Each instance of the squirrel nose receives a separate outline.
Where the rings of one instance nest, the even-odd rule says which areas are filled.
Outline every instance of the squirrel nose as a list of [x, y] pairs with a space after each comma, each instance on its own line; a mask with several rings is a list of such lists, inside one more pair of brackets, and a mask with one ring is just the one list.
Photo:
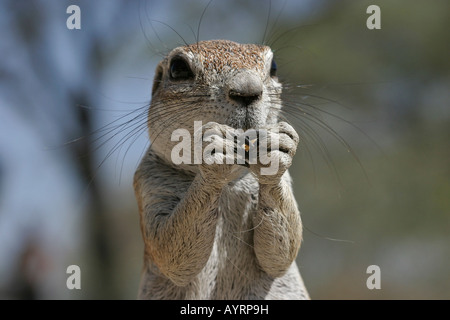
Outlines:
[[247, 70], [244, 70], [234, 75], [230, 80], [228, 86], [228, 95], [230, 99], [243, 105], [247, 107], [248, 106], [261, 97], [263, 90], [263, 84], [260, 78], [255, 74]]

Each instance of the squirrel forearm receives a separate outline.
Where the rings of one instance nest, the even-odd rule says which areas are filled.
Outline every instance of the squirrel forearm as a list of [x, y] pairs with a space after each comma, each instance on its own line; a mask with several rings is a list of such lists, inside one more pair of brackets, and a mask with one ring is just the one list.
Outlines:
[[255, 253], [262, 269], [270, 275], [274, 277], [279, 277], [288, 269], [294, 260], [300, 247], [302, 236], [302, 227], [299, 210], [293, 196], [291, 187], [289, 183], [282, 178], [279, 183], [274, 185], [268, 184], [260, 184], [259, 208], [254, 220], [254, 241]]
[[199, 273], [206, 263], [210, 255], [214, 241], [217, 218], [217, 202], [221, 188], [217, 186], [217, 182], [213, 183], [204, 180], [202, 176], [198, 173], [184, 196], [172, 210], [153, 212], [144, 212], [147, 220], [145, 238], [149, 255], [160, 271], [177, 285], [182, 286], [186, 285]]

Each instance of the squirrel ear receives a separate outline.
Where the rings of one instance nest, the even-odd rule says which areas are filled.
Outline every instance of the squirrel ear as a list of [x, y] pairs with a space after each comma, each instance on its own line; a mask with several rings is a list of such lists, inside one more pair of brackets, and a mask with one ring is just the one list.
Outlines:
[[152, 92], [152, 96], [154, 95], [156, 91], [159, 87], [160, 84], [162, 80], [163, 74], [163, 69], [161, 65], [162, 64], [159, 64], [156, 70], [155, 76], [153, 81]]

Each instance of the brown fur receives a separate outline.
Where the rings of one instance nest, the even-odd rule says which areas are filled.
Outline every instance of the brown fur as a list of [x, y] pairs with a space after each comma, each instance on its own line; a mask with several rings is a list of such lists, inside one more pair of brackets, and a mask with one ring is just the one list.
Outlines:
[[[288, 172], [299, 141], [298, 136], [291, 126], [278, 120], [281, 86], [276, 78], [270, 76], [272, 53], [269, 47], [254, 45], [242, 45], [230, 41], [217, 40], [202, 42], [174, 49], [158, 66], [148, 120], [150, 138], [152, 143], [135, 174], [134, 186], [140, 212], [141, 228], [145, 246], [144, 265], [139, 295], [143, 299], [305, 299], [309, 298], [296, 265], [295, 260], [301, 242], [302, 230], [300, 215], [292, 192], [291, 181]], [[233, 164], [189, 164], [173, 165], [170, 151], [179, 142], [170, 140], [173, 129], [186, 128], [194, 137], [193, 120], [202, 121], [205, 129], [213, 130], [212, 143], [220, 142], [226, 145], [234, 142], [224, 138], [223, 133], [241, 128], [267, 129], [270, 135], [279, 137], [280, 148], [269, 153], [279, 162], [278, 174], [267, 176], [261, 174], [262, 164], [250, 164], [249, 168]], [[170, 60], [175, 56], [183, 56], [196, 76], [190, 80], [174, 81], [169, 78]], [[233, 90], [257, 90], [253, 88], [262, 88], [255, 101], [245, 106], [232, 99], [229, 93]], [[230, 155], [215, 153], [214, 158], [225, 159]]]

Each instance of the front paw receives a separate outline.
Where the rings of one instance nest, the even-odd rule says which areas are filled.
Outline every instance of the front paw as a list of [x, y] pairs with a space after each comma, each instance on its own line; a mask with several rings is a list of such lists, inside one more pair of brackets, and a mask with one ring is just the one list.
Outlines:
[[201, 155], [202, 153], [202, 160], [199, 169], [200, 173], [205, 179], [225, 182], [233, 180], [235, 178], [235, 174], [238, 168], [235, 165], [236, 162], [234, 153], [236, 149], [236, 142], [234, 137], [236, 136], [235, 129], [225, 125], [214, 122], [209, 122], [202, 126], [202, 134], [197, 136], [202, 140], [197, 143], [202, 146]]
[[293, 158], [296, 152], [299, 141], [299, 136], [292, 126], [285, 122], [281, 122], [272, 127], [258, 130], [258, 151], [257, 162], [249, 158], [249, 170], [256, 175], [261, 184], [274, 184], [279, 182], [284, 173], [288, 170], [292, 163]]

